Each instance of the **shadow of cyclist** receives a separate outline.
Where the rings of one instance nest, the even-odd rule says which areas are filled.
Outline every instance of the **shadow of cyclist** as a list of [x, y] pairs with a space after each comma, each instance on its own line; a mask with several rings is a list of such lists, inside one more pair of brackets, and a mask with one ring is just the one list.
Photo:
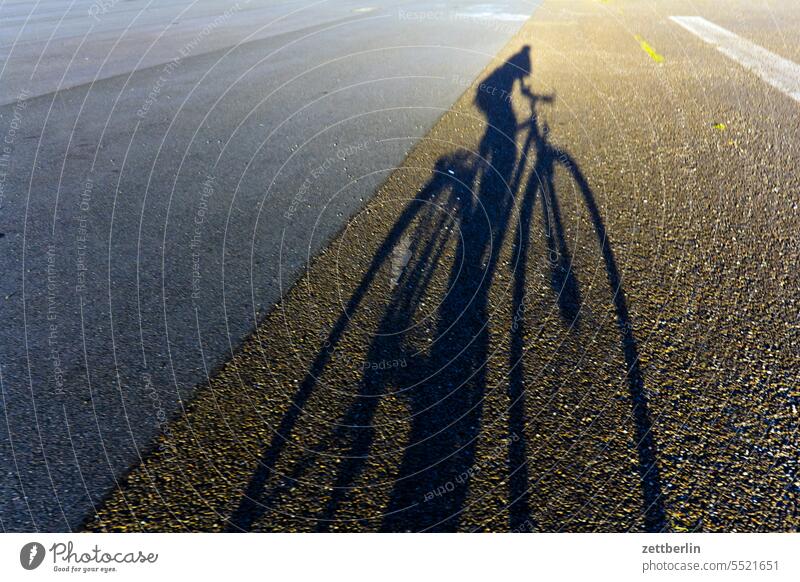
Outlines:
[[[229, 530], [246, 531], [267, 511], [273, 509], [319, 457], [335, 449], [339, 460], [332, 489], [316, 524], [319, 532], [329, 529], [363, 473], [375, 441], [374, 419], [381, 397], [391, 392], [408, 403], [410, 431], [381, 525], [383, 531], [456, 531], [476, 462], [476, 446], [481, 424], [489, 345], [489, 291], [497, 273], [500, 251], [513, 220], [516, 192], [521, 198], [512, 254], [512, 300], [515, 314], [524, 300], [531, 217], [537, 194], [541, 193], [552, 284], [564, 322], [578, 325], [580, 295], [563, 230], [554, 184], [555, 166], [565, 166], [581, 189], [605, 259], [620, 328], [639, 439], [640, 467], [645, 493], [647, 530], [663, 529], [664, 520], [653, 439], [635, 343], [619, 274], [592, 191], [572, 158], [550, 145], [536, 118], [536, 102], [551, 99], [529, 92], [522, 81], [530, 74], [530, 51], [526, 46], [483, 79], [475, 93], [475, 103], [487, 122], [477, 152], [460, 151], [439, 159], [427, 184], [402, 212], [376, 253], [304, 378], [229, 523]], [[403, 240], [408, 241], [403, 269], [394, 280], [385, 309], [367, 351], [366, 362], [400, 360], [408, 355], [412, 323], [420, 316], [420, 304], [438, 272], [445, 278], [447, 292], [438, 307], [430, 346], [406, 367], [368, 367], [362, 372], [354, 400], [336, 426], [284, 476], [271, 486], [275, 466], [345, 332], [354, 314]], [[528, 493], [530, 487], [525, 440], [524, 325], [524, 319], [511, 327], [509, 435], [509, 486], [511, 529], [531, 523]], [[520, 125], [510, 99], [518, 84], [531, 102], [532, 118]], [[524, 187], [521, 183], [529, 154], [535, 162]], [[524, 129], [528, 131], [522, 151], [517, 147], [517, 138]], [[452, 260], [442, 261], [452, 248]]]

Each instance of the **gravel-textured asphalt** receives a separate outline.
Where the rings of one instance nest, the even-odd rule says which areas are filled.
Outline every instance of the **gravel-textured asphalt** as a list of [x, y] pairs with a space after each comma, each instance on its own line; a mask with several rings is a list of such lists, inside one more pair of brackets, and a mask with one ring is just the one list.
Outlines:
[[537, 2], [446, 2], [434, 8], [428, 2], [280, 1], [75, 1], [43, 0], [37, 3], [7, 2], [0, 6], [0, 157], [0, 370], [2, 389], [0, 432], [0, 529], [64, 531], [78, 527], [130, 466], [136, 463], [207, 376], [224, 363], [292, 283], [307, 262], [373, 194], [389, 168], [396, 167], [536, 8]]
[[[667, 19], [672, 15], [700, 15], [795, 62], [800, 15], [791, 2], [700, 1], [548, 0], [396, 170], [381, 170], [382, 187], [321, 254], [229, 362], [220, 369], [157, 441], [155, 449], [86, 522], [88, 530], [427, 531], [783, 531], [800, 526], [798, 458], [798, 320], [800, 105]], [[321, 223], [336, 209], [316, 208]]]

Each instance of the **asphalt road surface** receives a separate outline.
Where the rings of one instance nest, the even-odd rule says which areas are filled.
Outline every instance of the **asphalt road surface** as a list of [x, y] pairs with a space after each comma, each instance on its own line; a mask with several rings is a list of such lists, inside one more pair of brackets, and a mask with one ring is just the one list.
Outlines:
[[[34, 54], [30, 43], [113, 43], [141, 8], [137, 2], [96, 9], [97, 38], [83, 20], [53, 24], [64, 10], [45, 9], [19, 41], [19, 62], [8, 47], [13, 87], [2, 106], [3, 129], [13, 142], [0, 217], [4, 247], [2, 354], [4, 426], [1, 523], [6, 530], [80, 527], [100, 531], [795, 531], [800, 523], [798, 462], [800, 11], [791, 2], [545, 0], [542, 5], [447, 3], [439, 5], [323, 5], [242, 3], [236, 13], [221, 18], [206, 2], [197, 5], [196, 23], [176, 16], [185, 5], [144, 17], [133, 38], [108, 60], [110, 77], [89, 57], [76, 58], [75, 83], [59, 57], [41, 59], [52, 69], [23, 82]], [[141, 55], [171, 17], [177, 20], [173, 39], [152, 54]], [[274, 33], [243, 40], [258, 26], [297, 9]]]
[[[4, 3], [1, 133], [5, 142], [2, 206], [2, 340], [0, 344], [4, 418], [0, 440], [0, 513], [3, 529], [63, 530], [77, 527], [123, 472], [140, 458], [164, 423], [231, 354], [296, 277], [303, 265], [369, 198], [389, 168], [394, 168], [532, 13], [535, 2], [505, 2], [489, 7], [468, 3], [442, 5], [442, 11], [421, 13], [426, 2], [173, 2], [111, 2]], [[318, 222], [322, 205], [330, 212]]]

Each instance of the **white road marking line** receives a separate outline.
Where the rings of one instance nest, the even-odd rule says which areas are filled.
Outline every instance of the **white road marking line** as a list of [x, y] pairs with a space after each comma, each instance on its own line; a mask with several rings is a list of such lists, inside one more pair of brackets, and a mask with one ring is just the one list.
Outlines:
[[670, 19], [711, 45], [731, 59], [737, 62], [757, 75], [763, 80], [800, 103], [800, 65], [779, 56], [699, 16], [671, 16]]

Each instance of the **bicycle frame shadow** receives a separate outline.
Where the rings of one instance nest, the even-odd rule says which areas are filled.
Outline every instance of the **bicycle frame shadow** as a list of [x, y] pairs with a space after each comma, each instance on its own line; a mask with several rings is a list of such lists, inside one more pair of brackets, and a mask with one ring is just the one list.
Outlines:
[[[551, 102], [552, 97], [534, 95], [523, 83], [530, 73], [529, 47], [525, 47], [485, 77], [475, 96], [475, 103], [487, 121], [477, 152], [458, 151], [438, 159], [428, 182], [402, 212], [375, 253], [370, 264], [303, 379], [228, 524], [228, 531], [249, 531], [312, 466], [317, 456], [338, 445], [347, 451], [336, 471], [333, 488], [316, 523], [316, 531], [327, 531], [365, 468], [375, 437], [374, 419], [380, 398], [394, 388], [408, 405], [411, 429], [380, 526], [383, 531], [457, 531], [469, 484], [468, 477], [443, 496], [429, 495], [435, 484], [454, 483], [456, 476], [469, 475], [476, 462], [476, 446], [481, 426], [489, 349], [489, 292], [499, 267], [503, 244], [516, 216], [517, 222], [512, 245], [512, 313], [522, 313], [527, 288], [528, 248], [532, 235], [532, 217], [537, 197], [542, 198], [544, 233], [550, 259], [551, 282], [563, 320], [569, 325], [580, 325], [580, 291], [566, 240], [554, 183], [555, 167], [564, 167], [578, 186], [591, 219], [604, 260], [620, 334], [635, 422], [646, 531], [667, 529], [656, 459], [656, 445], [634, 336], [621, 278], [591, 187], [570, 155], [552, 146], [538, 125], [536, 102]], [[274, 486], [266, 488], [304, 409], [348, 327], [351, 315], [358, 309], [402, 240], [410, 240], [402, 268], [367, 351], [367, 361], [384, 360], [405, 352], [411, 323], [419, 316], [419, 306], [438, 270], [447, 269], [447, 293], [436, 309], [435, 341], [409, 368], [365, 369], [354, 401], [330, 433]], [[509, 323], [508, 434], [518, 437], [509, 440], [508, 463], [509, 529], [518, 530], [528, 523], [535, 530], [530, 504], [530, 482], [525, 435], [525, 317]], [[532, 115], [527, 123], [519, 124], [510, 97], [516, 86], [530, 100]], [[522, 183], [529, 159], [533, 161], [526, 183]], [[521, 150], [516, 138], [528, 130]], [[453, 247], [453, 261], [442, 261]]]

